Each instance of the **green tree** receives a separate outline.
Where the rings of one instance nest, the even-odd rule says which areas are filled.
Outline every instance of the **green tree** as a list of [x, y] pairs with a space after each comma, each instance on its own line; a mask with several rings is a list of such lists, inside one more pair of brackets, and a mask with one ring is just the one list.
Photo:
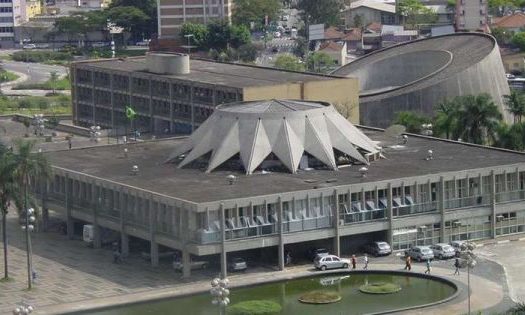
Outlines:
[[230, 37], [228, 41], [228, 42], [232, 47], [237, 48], [243, 45], [247, 44], [251, 42], [251, 35], [249, 29], [244, 25], [231, 25], [230, 28]]
[[243, 25], [249, 27], [252, 22], [259, 26], [262, 26], [267, 16], [269, 21], [276, 21], [282, 8], [282, 2], [279, 0], [235, 0], [232, 18], [234, 24]]
[[307, 63], [308, 70], [314, 72], [321, 73], [325, 73], [332, 69], [334, 65], [334, 60], [328, 54], [321, 52], [314, 52], [308, 56]]
[[300, 62], [299, 58], [296, 57], [290, 54], [280, 54], [276, 59], [274, 65], [277, 68], [292, 71], [303, 71], [305, 70], [304, 65]]
[[525, 123], [516, 123], [510, 126], [503, 122], [498, 126], [497, 133], [498, 139], [497, 137], [496, 146], [508, 149], [521, 151], [525, 151]]
[[256, 60], [258, 54], [258, 50], [256, 46], [254, 44], [248, 43], [250, 44], [245, 44], [241, 46], [237, 49], [239, 55], [239, 59], [244, 62], [252, 62]]
[[110, 21], [118, 26], [123, 28], [128, 32], [132, 34], [132, 38], [136, 40], [141, 39], [145, 25], [149, 23], [151, 19], [148, 15], [138, 8], [133, 6], [121, 6], [117, 7], [112, 7], [106, 11], [107, 17]]
[[513, 45], [517, 47], [522, 51], [525, 51], [525, 32], [520, 32], [516, 33], [512, 36], [511, 41], [512, 45]]
[[357, 14], [354, 16], [353, 23], [354, 24], [353, 26], [357, 28], [360, 28], [364, 26], [363, 23], [363, 21], [361, 15]]
[[50, 76], [49, 81], [52, 87], [52, 91], [53, 95], [56, 94], [56, 86], [58, 79], [59, 81], [59, 76], [57, 72], [56, 71], [52, 71], [51, 73], [50, 71]]
[[[13, 157], [16, 166], [13, 170], [17, 185], [22, 189], [21, 194], [19, 199], [23, 200], [22, 209], [18, 208], [18, 210], [26, 211], [29, 207], [31, 203], [29, 193], [30, 178], [35, 178], [35, 184], [39, 183], [43, 180], [47, 180], [51, 174], [49, 162], [41, 152], [35, 153], [35, 142], [31, 141], [18, 140], [15, 143], [16, 150]], [[31, 266], [32, 264], [30, 255], [28, 255], [28, 289], [32, 288], [31, 271], [32, 271]], [[26, 230], [26, 244], [27, 250], [29, 253], [31, 248], [29, 231]]]
[[184, 43], [186, 44], [187, 42], [185, 35], [193, 35], [190, 44], [196, 46], [200, 49], [203, 49], [207, 47], [208, 35], [208, 29], [205, 24], [191, 23], [184, 23], [182, 26], [180, 36]]
[[503, 28], [496, 27], [490, 30], [492, 34], [496, 39], [499, 45], [502, 46], [508, 45], [511, 41], [514, 33]]
[[229, 23], [226, 21], [216, 21], [207, 25], [208, 30], [208, 37], [207, 46], [210, 48], [222, 50], [226, 48], [230, 40], [231, 36], [231, 29]]
[[433, 131], [435, 136], [444, 136], [448, 139], [457, 138], [458, 126], [458, 115], [459, 105], [456, 100], [447, 100], [445, 99], [437, 105], [436, 112], [437, 110], [437, 114], [434, 119], [434, 129]]
[[400, 0], [397, 9], [397, 13], [404, 17], [404, 25], [410, 28], [415, 28], [421, 24], [431, 24], [437, 22], [437, 14], [431, 9], [424, 6], [420, 0]]
[[299, 0], [297, 6], [300, 11], [301, 16], [307, 27], [310, 25], [316, 24], [337, 25], [341, 23], [341, 12], [344, 8], [344, 0], [325, 0], [321, 1], [317, 0]]
[[513, 115], [514, 119], [514, 123], [521, 123], [523, 115], [525, 117], [525, 95], [520, 92], [515, 90], [511, 90], [511, 95], [504, 95], [504, 101], [507, 108], [509, 112]]
[[112, 1], [109, 7], [109, 10], [120, 7], [134, 7], [138, 9], [148, 16], [148, 20], [143, 20], [142, 23], [135, 25], [132, 29], [133, 33], [132, 35], [134, 39], [142, 39], [143, 36], [149, 38], [155, 33], [157, 33], [157, 0], [112, 0]]
[[461, 106], [458, 112], [458, 124], [463, 129], [459, 136], [464, 140], [471, 143], [482, 144], [494, 143], [496, 139], [496, 131], [502, 119], [502, 116], [498, 108], [493, 102], [489, 94], [482, 94], [475, 96], [469, 95], [458, 98], [461, 104]]
[[402, 125], [406, 127], [407, 132], [414, 133], [420, 133], [422, 130], [422, 125], [431, 121], [432, 120], [428, 117], [419, 113], [410, 111], [402, 111], [397, 113], [394, 120], [394, 124]]
[[69, 41], [73, 39], [80, 40], [84, 37], [88, 30], [88, 26], [82, 15], [74, 15], [70, 16], [61, 17], [56, 20], [54, 25], [58, 33], [63, 33], [67, 35]]

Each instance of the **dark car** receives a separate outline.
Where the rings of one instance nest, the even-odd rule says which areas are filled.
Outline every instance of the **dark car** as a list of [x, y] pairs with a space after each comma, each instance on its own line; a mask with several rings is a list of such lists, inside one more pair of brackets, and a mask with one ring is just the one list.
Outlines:
[[377, 241], [376, 242], [372, 242], [364, 246], [364, 251], [369, 254], [377, 257], [378, 256], [384, 256], [389, 255], [393, 252], [390, 246], [387, 242]]
[[323, 248], [316, 248], [318, 249], [314, 249], [310, 250], [308, 255], [311, 260], [314, 261], [316, 257], [321, 256], [319, 257], [323, 257], [329, 255], [329, 251], [327, 249]]

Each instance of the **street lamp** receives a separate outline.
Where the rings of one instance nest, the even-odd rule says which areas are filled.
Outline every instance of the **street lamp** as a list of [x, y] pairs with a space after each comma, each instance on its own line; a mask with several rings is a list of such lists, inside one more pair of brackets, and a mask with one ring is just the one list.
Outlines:
[[471, 303], [470, 280], [470, 269], [475, 267], [477, 263], [476, 259], [477, 259], [476, 255], [472, 252], [475, 248], [475, 244], [469, 243], [465, 243], [461, 245], [461, 249], [462, 251], [460, 255], [462, 259], [464, 259], [466, 263], [467, 267], [467, 276], [468, 298], [468, 314], [470, 315], [471, 313]]
[[31, 238], [30, 234], [34, 229], [34, 224], [36, 220], [35, 215], [34, 217], [35, 211], [33, 208], [29, 208], [22, 213], [24, 217], [20, 219], [21, 229], [25, 231], [26, 239], [27, 263], [28, 288], [28, 289], [32, 289], [32, 253]]
[[211, 282], [211, 288], [210, 293], [212, 297], [212, 304], [219, 306], [219, 314], [221, 315], [225, 314], [225, 308], [230, 302], [229, 296], [230, 292], [228, 288], [229, 282], [227, 278], [220, 279], [215, 277]]
[[426, 136], [432, 136], [433, 134], [433, 130], [432, 132], [433, 125], [430, 123], [425, 123], [421, 125], [422, 131], [421, 133]]
[[16, 315], [27, 315], [33, 312], [34, 308], [30, 305], [23, 302], [20, 302], [15, 308], [13, 311], [13, 314]]
[[43, 136], [44, 134], [45, 124], [45, 120], [43, 116], [43, 114], [36, 114], [33, 116], [34, 134], [38, 136]]
[[100, 141], [101, 131], [100, 133], [101, 127], [97, 125], [98, 126], [91, 126], [90, 129], [90, 141], [98, 142]]

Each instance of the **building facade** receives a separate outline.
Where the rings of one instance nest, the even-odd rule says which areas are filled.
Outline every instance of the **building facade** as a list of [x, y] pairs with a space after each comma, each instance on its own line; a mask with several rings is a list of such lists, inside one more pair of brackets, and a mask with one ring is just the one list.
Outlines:
[[[339, 104], [345, 108], [351, 121], [359, 123], [358, 96], [358, 86], [356, 78], [342, 78], [333, 76], [299, 73], [244, 65], [220, 63], [202, 60], [188, 60], [188, 73], [164, 73], [164, 69], [169, 69], [161, 65], [156, 73], [149, 70], [156, 61], [143, 58], [129, 58], [125, 60], [110, 60], [81, 62], [71, 65], [74, 124], [89, 126], [96, 124], [119, 132], [122, 136], [130, 126], [125, 115], [125, 106], [131, 106], [138, 114], [132, 128], [154, 134], [189, 134], [210, 116], [216, 106], [224, 103], [265, 99], [269, 96], [277, 98], [290, 99], [320, 100]], [[177, 58], [176, 54], [156, 54], [165, 56], [167, 64], [172, 64], [171, 58]], [[155, 53], [148, 56], [153, 58]]]
[[15, 46], [15, 28], [25, 21], [26, 9], [26, 0], [0, 0], [0, 48], [11, 48]]
[[231, 19], [233, 0], [157, 0], [158, 12], [158, 37], [161, 39], [172, 39], [177, 38], [183, 24], [187, 22], [205, 24], [217, 19]]
[[477, 31], [488, 32], [488, 0], [456, 0], [456, 12], [455, 23], [457, 31]]

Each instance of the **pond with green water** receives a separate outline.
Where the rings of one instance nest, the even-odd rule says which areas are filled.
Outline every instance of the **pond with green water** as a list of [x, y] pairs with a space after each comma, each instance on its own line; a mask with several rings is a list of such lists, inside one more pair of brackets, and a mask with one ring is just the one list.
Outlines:
[[[449, 298], [456, 293], [456, 289], [453, 285], [443, 281], [402, 274], [348, 273], [317, 276], [292, 280], [277, 282], [249, 287], [231, 289], [231, 304], [248, 300], [273, 300], [282, 306], [282, 314], [318, 315], [343, 314], [347, 315], [373, 313], [433, 303]], [[211, 298], [208, 292], [203, 294], [133, 305], [118, 307], [108, 310], [88, 312], [83, 314], [102, 315], [142, 315], [146, 314], [167, 315], [187, 314], [198, 315], [219, 314], [219, 308], [211, 304]], [[302, 294], [315, 290], [337, 291], [342, 298], [339, 302], [331, 304], [315, 305], [302, 303], [297, 300]], [[359, 291], [359, 287], [368, 283], [376, 283], [379, 282], [389, 282], [401, 286], [401, 291], [391, 294], [367, 294]]]

